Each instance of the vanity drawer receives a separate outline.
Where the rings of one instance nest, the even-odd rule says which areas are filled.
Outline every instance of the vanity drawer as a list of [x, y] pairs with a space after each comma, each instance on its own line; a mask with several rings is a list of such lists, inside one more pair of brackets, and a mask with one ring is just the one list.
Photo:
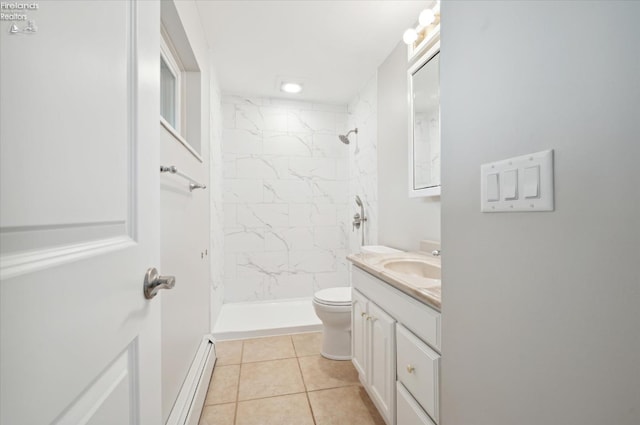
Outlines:
[[437, 423], [439, 419], [439, 371], [440, 355], [425, 344], [402, 325], [397, 324], [396, 335], [397, 361], [396, 366], [398, 379], [422, 407]]
[[399, 425], [436, 425], [422, 409], [400, 382], [397, 382], [397, 403], [396, 401], [397, 408], [396, 423]]

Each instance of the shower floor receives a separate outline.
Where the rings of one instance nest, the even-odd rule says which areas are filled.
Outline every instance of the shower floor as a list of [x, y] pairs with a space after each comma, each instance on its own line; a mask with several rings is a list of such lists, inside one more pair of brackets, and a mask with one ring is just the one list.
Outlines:
[[214, 337], [218, 340], [226, 340], [252, 338], [266, 336], [282, 335], [295, 333], [317, 331], [322, 330], [322, 323], [315, 313], [311, 298], [307, 299], [297, 299], [224, 304], [222, 308], [213, 332]]

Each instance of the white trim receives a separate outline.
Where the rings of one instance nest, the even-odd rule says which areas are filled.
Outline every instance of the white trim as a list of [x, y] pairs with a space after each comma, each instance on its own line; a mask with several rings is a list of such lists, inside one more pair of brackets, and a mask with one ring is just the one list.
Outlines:
[[[109, 398], [118, 396], [117, 391], [123, 392], [123, 386], [130, 387], [133, 383], [135, 374], [133, 370], [135, 358], [135, 341], [92, 383], [89, 388], [84, 391], [77, 400], [73, 402], [57, 420], [55, 420], [54, 425], [61, 425], [84, 424], [90, 423], [94, 416]], [[136, 397], [131, 394], [129, 401], [131, 410], [135, 410]]]
[[295, 334], [302, 333], [319, 332], [323, 330], [323, 324], [315, 324], [313, 325], [303, 325], [279, 328], [266, 329], [262, 329], [251, 331], [239, 331], [215, 332], [215, 336], [218, 341], [240, 340], [245, 339], [258, 338], [274, 336], [290, 335]]
[[409, 197], [432, 197], [441, 195], [441, 185], [430, 187], [416, 189], [414, 186], [414, 113], [413, 90], [413, 74], [416, 72], [440, 52], [440, 40], [438, 39], [426, 53], [408, 69], [407, 74], [409, 113], [408, 144], [408, 185]]
[[139, 130], [138, 126], [139, 122], [138, 98], [139, 90], [138, 82], [139, 72], [138, 66], [139, 62], [138, 49], [138, 1], [131, 1], [128, 31], [128, 60], [127, 87], [128, 93], [127, 98], [128, 116], [128, 148], [127, 181], [132, 183], [128, 185], [127, 226], [127, 234], [134, 240], [138, 240], [138, 196], [140, 183], [137, 172], [138, 168]]
[[425, 38], [415, 47], [413, 43], [408, 46], [407, 50], [408, 56], [408, 63], [418, 58], [437, 41], [439, 41], [440, 35], [440, 23], [432, 30], [434, 31], [429, 32], [428, 36]]
[[180, 391], [176, 401], [165, 425], [197, 425], [202, 411], [213, 369], [216, 361], [215, 344], [215, 340], [212, 335], [205, 335], [201, 343]]
[[129, 248], [137, 243], [128, 236], [121, 236], [119, 237], [50, 249], [11, 255], [0, 256], [0, 275], [2, 281], [21, 275], [56, 266], [76, 261], [122, 249]]
[[203, 159], [201, 155], [177, 132], [177, 130], [172, 127], [170, 123], [169, 123], [162, 117], [160, 117], [160, 124], [180, 143], [194, 156], [203, 164]]
[[173, 126], [179, 134], [183, 129], [182, 121], [184, 105], [184, 100], [182, 97], [184, 91], [183, 86], [184, 82], [182, 76], [183, 72], [183, 68], [180, 64], [178, 57], [175, 53], [175, 50], [171, 46], [171, 41], [163, 27], [161, 28], [160, 49], [161, 58], [166, 64], [169, 70], [175, 78], [175, 103], [174, 107], [175, 121], [175, 126]]
[[176, 125], [174, 126], [160, 115], [160, 122], [164, 128], [192, 154], [202, 163], [204, 162], [200, 153], [186, 140], [187, 128], [186, 116], [187, 112], [187, 85], [186, 70], [174, 45], [168, 32], [161, 23], [161, 38], [160, 53], [172, 74], [176, 79], [176, 89], [175, 98], [176, 102], [174, 110]]

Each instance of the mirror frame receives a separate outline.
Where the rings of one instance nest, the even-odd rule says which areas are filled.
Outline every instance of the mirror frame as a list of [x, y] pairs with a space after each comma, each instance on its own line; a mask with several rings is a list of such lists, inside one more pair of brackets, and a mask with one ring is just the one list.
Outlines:
[[414, 189], [414, 111], [413, 88], [413, 75], [438, 53], [440, 53], [440, 41], [438, 36], [437, 41], [412, 65], [409, 68], [407, 72], [409, 113], [408, 142], [408, 181], [409, 197], [429, 197], [440, 196], [441, 192], [441, 183], [437, 186], [418, 189]]

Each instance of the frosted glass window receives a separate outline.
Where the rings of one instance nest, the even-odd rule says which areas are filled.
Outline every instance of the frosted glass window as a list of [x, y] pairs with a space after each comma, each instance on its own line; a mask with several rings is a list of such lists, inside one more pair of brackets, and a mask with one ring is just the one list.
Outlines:
[[162, 56], [161, 57], [161, 75], [160, 90], [161, 116], [175, 129], [177, 129], [176, 124], [176, 83], [177, 85], [176, 77]]

